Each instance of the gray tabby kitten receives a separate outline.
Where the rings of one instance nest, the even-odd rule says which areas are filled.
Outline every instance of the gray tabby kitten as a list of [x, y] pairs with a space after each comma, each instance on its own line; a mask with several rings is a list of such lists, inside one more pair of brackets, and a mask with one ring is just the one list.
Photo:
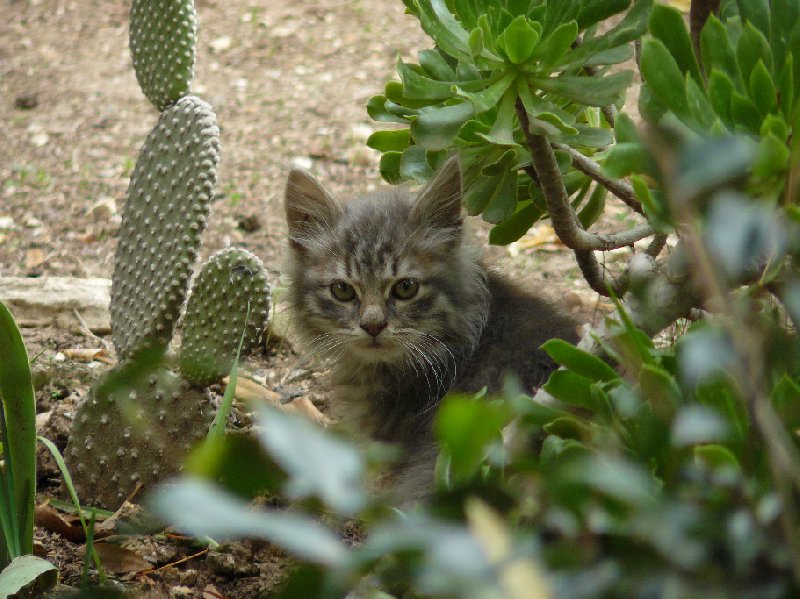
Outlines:
[[437, 450], [431, 431], [431, 421], [442, 398], [450, 390], [475, 392], [487, 386], [489, 392], [499, 391], [506, 373], [514, 374], [530, 392], [545, 382], [555, 366], [538, 346], [553, 337], [576, 341], [576, 324], [547, 301], [524, 291], [502, 276], [485, 268], [476, 259], [476, 253], [465, 244], [461, 203], [461, 175], [457, 159], [450, 159], [418, 196], [400, 189], [389, 189], [342, 204], [332, 197], [308, 171], [296, 169], [289, 174], [285, 202], [290, 244], [290, 302], [296, 325], [310, 351], [334, 358], [332, 409], [341, 422], [376, 439], [401, 444], [407, 459], [395, 474], [393, 489], [404, 503], [423, 496], [430, 487]]

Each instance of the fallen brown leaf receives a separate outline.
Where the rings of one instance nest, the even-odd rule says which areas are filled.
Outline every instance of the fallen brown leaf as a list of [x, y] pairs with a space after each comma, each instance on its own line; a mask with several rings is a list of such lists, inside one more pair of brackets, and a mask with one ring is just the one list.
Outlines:
[[225, 599], [225, 595], [224, 595], [212, 584], [207, 584], [202, 591], [202, 599]]
[[31, 269], [42, 264], [45, 260], [45, 258], [43, 250], [39, 248], [31, 248], [26, 251], [26, 255], [25, 262], [27, 269]]
[[60, 513], [52, 506], [48, 504], [44, 504], [36, 507], [35, 512], [35, 524], [51, 532], [58, 534], [66, 539], [76, 543], [83, 543], [86, 539], [84, 531], [77, 518], [73, 519]]
[[134, 552], [119, 545], [106, 542], [94, 543], [94, 547], [104, 568], [116, 574], [135, 573], [150, 569], [152, 565]]
[[[281, 395], [250, 379], [243, 377], [238, 378], [234, 396], [238, 399], [245, 402], [266, 402], [274, 406], [280, 406], [281, 402]], [[229, 383], [229, 377], [225, 377], [224, 381], [226, 385]]]
[[80, 362], [91, 362], [102, 357], [105, 357], [109, 352], [103, 348], [72, 348], [63, 350], [64, 355], [72, 360]]
[[299, 397], [284, 405], [280, 406], [283, 411], [289, 413], [297, 413], [309, 419], [316, 424], [323, 426], [327, 426], [330, 421], [325, 415], [321, 413], [307, 397]]

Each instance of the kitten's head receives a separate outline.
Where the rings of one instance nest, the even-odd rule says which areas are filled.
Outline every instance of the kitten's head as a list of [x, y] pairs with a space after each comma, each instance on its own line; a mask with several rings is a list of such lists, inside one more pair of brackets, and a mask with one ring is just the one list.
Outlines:
[[488, 301], [483, 272], [463, 242], [460, 171], [457, 160], [451, 159], [417, 196], [398, 190], [385, 191], [342, 203], [333, 198], [309, 172], [295, 169], [289, 174], [285, 202], [291, 252], [290, 273], [290, 298], [297, 326], [314, 351], [363, 363], [408, 364], [413, 368], [436, 369], [451, 363], [474, 346], [486, 320]]

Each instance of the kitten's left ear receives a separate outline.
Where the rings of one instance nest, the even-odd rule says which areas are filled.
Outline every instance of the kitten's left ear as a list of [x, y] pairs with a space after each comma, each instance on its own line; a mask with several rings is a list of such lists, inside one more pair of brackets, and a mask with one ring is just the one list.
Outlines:
[[342, 213], [341, 206], [316, 178], [308, 170], [296, 168], [291, 171], [289, 175], [285, 192], [285, 207], [287, 222], [291, 236], [309, 232], [307, 228], [332, 228]]
[[412, 216], [416, 218], [421, 222], [444, 228], [459, 228], [463, 221], [461, 209], [462, 186], [461, 181], [461, 171], [457, 155], [447, 160], [434, 177], [420, 193], [412, 210]]

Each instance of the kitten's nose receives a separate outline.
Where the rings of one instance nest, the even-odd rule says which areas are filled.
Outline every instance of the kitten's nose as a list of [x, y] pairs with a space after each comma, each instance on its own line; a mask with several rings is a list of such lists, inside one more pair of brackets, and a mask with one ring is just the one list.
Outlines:
[[362, 321], [360, 324], [360, 328], [372, 336], [375, 337], [380, 334], [380, 332], [386, 328], [386, 322], [382, 320], [372, 320]]

